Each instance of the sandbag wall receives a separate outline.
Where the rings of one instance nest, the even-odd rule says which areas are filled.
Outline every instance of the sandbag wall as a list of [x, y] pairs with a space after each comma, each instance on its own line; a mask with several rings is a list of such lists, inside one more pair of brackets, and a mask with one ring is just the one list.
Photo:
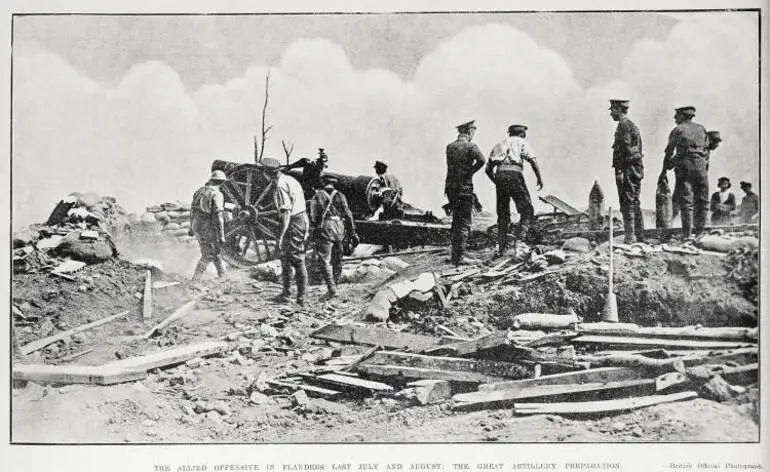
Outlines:
[[195, 244], [196, 237], [189, 235], [190, 223], [190, 205], [186, 203], [164, 203], [160, 205], [147, 207], [145, 212], [139, 219], [143, 225], [152, 227], [164, 237], [188, 244]]

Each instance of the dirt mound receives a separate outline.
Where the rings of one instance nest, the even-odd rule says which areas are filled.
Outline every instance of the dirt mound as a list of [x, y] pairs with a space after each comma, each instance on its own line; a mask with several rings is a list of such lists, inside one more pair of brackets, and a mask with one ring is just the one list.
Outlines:
[[[732, 269], [726, 257], [708, 254], [695, 256], [658, 252], [642, 258], [636, 258], [619, 255], [615, 257], [615, 289], [621, 321], [650, 326], [658, 325], [671, 326], [695, 325], [714, 326], [757, 326], [757, 305], [743, 296], [745, 280], [737, 281], [729, 276]], [[480, 302], [501, 329], [510, 327], [510, 315], [527, 312], [559, 313], [571, 308], [587, 321], [599, 321], [608, 289], [607, 256], [594, 254], [588, 263], [568, 267], [563, 271], [483, 298]]]

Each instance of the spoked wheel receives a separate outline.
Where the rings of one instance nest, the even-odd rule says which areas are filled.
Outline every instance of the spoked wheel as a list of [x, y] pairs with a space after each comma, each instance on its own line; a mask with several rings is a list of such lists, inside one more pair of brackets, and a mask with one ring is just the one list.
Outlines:
[[279, 257], [277, 239], [280, 229], [279, 214], [273, 198], [274, 185], [263, 176], [261, 172], [252, 165], [241, 165], [227, 172], [228, 181], [221, 187], [228, 203], [226, 210], [224, 259], [231, 264], [242, 267], [250, 267]]

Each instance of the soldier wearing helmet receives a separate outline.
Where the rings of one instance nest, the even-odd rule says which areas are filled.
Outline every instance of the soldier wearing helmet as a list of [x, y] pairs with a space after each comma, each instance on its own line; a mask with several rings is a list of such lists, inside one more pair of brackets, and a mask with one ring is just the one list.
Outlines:
[[195, 268], [192, 280], [199, 281], [206, 270], [209, 264], [213, 262], [219, 277], [224, 276], [224, 268], [220, 253], [225, 240], [224, 225], [224, 197], [219, 186], [227, 180], [225, 174], [220, 170], [215, 170], [206, 184], [195, 192], [192, 199], [190, 234], [196, 236], [200, 247], [201, 257]]

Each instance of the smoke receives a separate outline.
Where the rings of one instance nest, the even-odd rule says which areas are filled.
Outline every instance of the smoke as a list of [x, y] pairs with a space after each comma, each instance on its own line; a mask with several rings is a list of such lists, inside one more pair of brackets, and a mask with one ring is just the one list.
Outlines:
[[[106, 86], [86, 77], [59, 57], [31, 42], [14, 46], [13, 168], [14, 228], [45, 219], [57, 200], [75, 190], [115, 196], [129, 211], [141, 212], [145, 206], [165, 201], [189, 200], [194, 189], [206, 180], [212, 160], [252, 161], [252, 136], [258, 134], [266, 73], [270, 71], [268, 122], [273, 127], [265, 154], [283, 159], [281, 139], [295, 144], [294, 158], [313, 155], [318, 147], [326, 148], [334, 172], [371, 175], [374, 160], [384, 160], [406, 186], [406, 199], [435, 211], [442, 205], [446, 144], [455, 138], [454, 125], [475, 118], [479, 128], [475, 139], [485, 156], [513, 121], [528, 125], [530, 142], [540, 158], [547, 193], [555, 194], [576, 206], [584, 207], [593, 181], [598, 179], [612, 204], [617, 201], [610, 170], [613, 123], [607, 111], [608, 97], [619, 96], [632, 100], [630, 116], [641, 129], [645, 148], [647, 177], [642, 190], [643, 207], [654, 205], [654, 187], [675, 107], [685, 103], [698, 107], [697, 121], [722, 132], [724, 142], [712, 158], [711, 180], [720, 175], [751, 180], [758, 177], [757, 20], [738, 14], [696, 14], [681, 20], [663, 41], [639, 41], [629, 53], [615, 82], [581, 88], [564, 58], [513, 27], [497, 24], [473, 26], [445, 40], [422, 59], [411, 81], [383, 69], [354, 69], [342, 47], [323, 39], [299, 39], [273, 65], [257, 64], [223, 84], [212, 84], [186, 91], [176, 71], [158, 61], [135, 64], [116, 85]], [[474, 178], [479, 195], [487, 209], [494, 209], [494, 191], [482, 172]], [[592, 42], [600, 66], [601, 38]], [[535, 203], [534, 176], [527, 170], [527, 178]]]

